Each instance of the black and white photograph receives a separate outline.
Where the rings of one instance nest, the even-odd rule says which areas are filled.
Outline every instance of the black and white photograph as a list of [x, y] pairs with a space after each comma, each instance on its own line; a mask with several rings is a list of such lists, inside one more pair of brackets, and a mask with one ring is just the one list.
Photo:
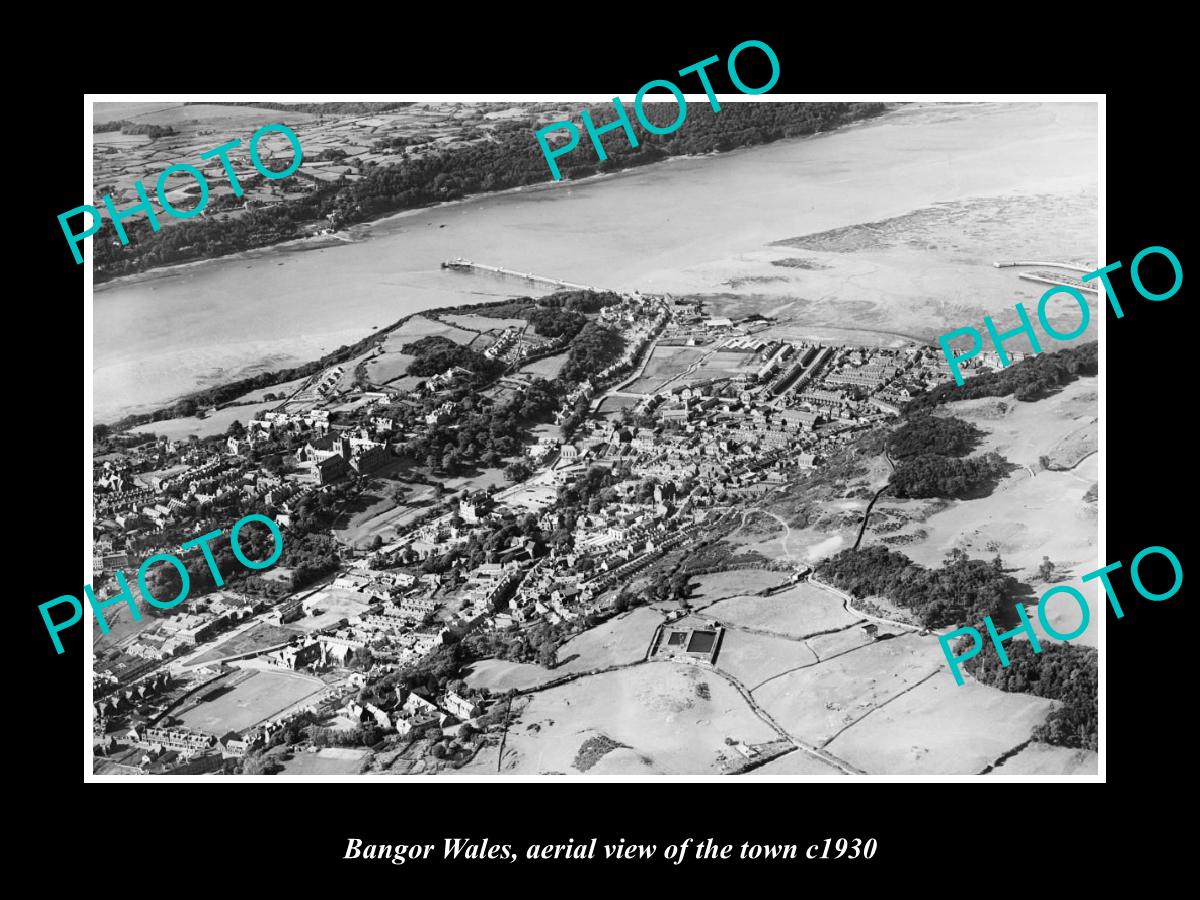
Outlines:
[[[747, 47], [744, 85], [715, 63], [712, 93], [691, 73], [637, 95], [440, 96], [182, 99], [89, 95], [91, 200], [60, 217], [63, 258], [88, 280], [85, 405], [91, 424], [91, 585], [75, 597], [39, 597], [47, 647], [84, 634], [90, 781], [153, 778], [338, 782], [411, 777], [455, 781], [1024, 779], [1103, 780], [1099, 720], [1105, 558], [1099, 329], [1105, 314], [1103, 95], [814, 97], [765, 91], [764, 50]], [[1159, 253], [1141, 263], [1148, 290], [1170, 287], [1170, 259]]]

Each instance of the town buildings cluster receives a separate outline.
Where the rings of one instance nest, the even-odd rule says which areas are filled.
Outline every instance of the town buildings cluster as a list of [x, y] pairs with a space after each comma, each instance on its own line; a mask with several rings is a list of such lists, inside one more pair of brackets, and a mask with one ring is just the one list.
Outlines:
[[[610, 614], [621, 585], [664, 554], [698, 540], [717, 509], [737, 497], [758, 495], [815, 468], [860, 431], [899, 412], [903, 402], [950, 378], [943, 356], [933, 347], [872, 348], [828, 345], [776, 336], [782, 329], [757, 315], [741, 322], [705, 315], [697, 302], [632, 294], [592, 316], [624, 338], [613, 362], [562, 388], [551, 420], [508, 460], [523, 456], [528, 475], [509, 485], [445, 492], [366, 548], [341, 545], [330, 571], [301, 578], [307, 564], [285, 557], [276, 574], [217, 591], [157, 619], [131, 636], [97, 643], [93, 667], [97, 751], [111, 772], [226, 771], [299, 715], [341, 730], [374, 729], [403, 736], [476, 719], [491, 703], [485, 693], [457, 685], [455, 690], [376, 690], [381, 680], [476, 632], [504, 634]], [[409, 450], [487, 406], [470, 370], [455, 366], [404, 392], [363, 383], [341, 365], [308, 378], [294, 394], [218, 439], [178, 441], [131, 432], [115, 435], [94, 465], [95, 569], [99, 594], [104, 577], [153, 553], [171, 551], [183, 535], [242, 510], [264, 512], [286, 529], [326, 536], [368, 485], [436, 486], [435, 460], [414, 459]], [[221, 733], [184, 727], [180, 719], [212, 682], [236, 681], [247, 668], [310, 674], [325, 685], [310, 698], [247, 728]], [[700, 368], [643, 391], [647, 361], [661, 346], [695, 348], [742, 360], [723, 371]], [[487, 358], [513, 364], [529, 355], [519, 333], [509, 327], [487, 348]], [[508, 366], [497, 387], [518, 397], [531, 386]], [[665, 646], [686, 655], [706, 645], [704, 635], [670, 638]], [[273, 640], [234, 644], [250, 634], [270, 634]]]

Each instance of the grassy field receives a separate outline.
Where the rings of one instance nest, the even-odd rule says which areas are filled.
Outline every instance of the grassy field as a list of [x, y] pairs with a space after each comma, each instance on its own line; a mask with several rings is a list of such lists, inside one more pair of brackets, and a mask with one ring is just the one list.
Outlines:
[[318, 614], [304, 617], [293, 623], [293, 627], [311, 633], [333, 625], [343, 618], [348, 618], [364, 613], [369, 605], [368, 595], [359, 592], [327, 587], [311, 596], [317, 603]]
[[1066, 447], [1074, 444], [1081, 434], [1091, 433], [1094, 451], [1094, 435], [1098, 412], [1097, 377], [1084, 377], [1064, 387], [1059, 393], [1034, 402], [1017, 401], [1012, 397], [992, 397], [958, 401], [943, 405], [937, 412], [969, 421], [986, 433], [977, 452], [996, 451], [1014, 463], [1038, 468], [1039, 457], [1050, 452], [1061, 443]]
[[752, 744], [772, 741], [777, 734], [752, 713], [739, 694], [720, 677], [698, 668], [667, 663], [649, 663], [572, 682], [534, 695], [510, 726], [500, 773], [505, 774], [574, 773], [573, 764], [585, 742], [599, 734], [630, 749], [611, 750], [590, 770], [590, 774], [676, 774], [715, 775], [724, 772], [723, 760], [735, 752], [725, 742], [726, 737]]
[[132, 433], [162, 435], [174, 441], [186, 440], [191, 435], [201, 438], [224, 434], [235, 420], [245, 425], [254, 418], [255, 412], [269, 410], [279, 405], [279, 400], [242, 405], [225, 407], [207, 418], [199, 419], [194, 416], [170, 419], [146, 423], [130, 429]]
[[563, 675], [634, 662], [643, 658], [655, 629], [662, 620], [661, 616], [649, 608], [642, 607], [620, 615], [566, 641], [558, 650], [559, 665], [550, 670], [538, 665], [491, 659], [475, 663], [466, 679], [472, 687], [486, 687], [495, 692], [536, 686]]
[[343, 528], [334, 532], [338, 539], [353, 546], [366, 547], [377, 534], [387, 541], [394, 538], [396, 529], [402, 527], [423, 513], [427, 507], [427, 502], [434, 497], [435, 489], [421, 484], [412, 488], [411, 492], [405, 495], [403, 503], [398, 506], [385, 496], [353, 515]]
[[[313, 114], [256, 107], [200, 103], [184, 105], [179, 103], [169, 106], [157, 104], [146, 104], [150, 106], [164, 106], [164, 108], [142, 111], [131, 108], [124, 117], [138, 124], [183, 125], [194, 123], [217, 123], [230, 127], [254, 127], [260, 124], [279, 122], [307, 122], [316, 118]], [[129, 107], [137, 107], [143, 104], [128, 104]]]
[[950, 686], [954, 686], [936, 639], [907, 635], [891, 640], [878, 642], [815, 666], [782, 675], [754, 690], [754, 697], [789, 733], [800, 739], [820, 743], [831, 740], [839, 731], [928, 676], [943, 677]]
[[753, 688], [770, 677], [786, 670], [817, 663], [817, 656], [803, 641], [753, 634], [727, 629], [723, 638], [716, 664], [717, 668], [732, 675], [749, 688]]
[[558, 376], [568, 359], [569, 354], [564, 352], [541, 359], [524, 366], [519, 373], [539, 378], [552, 379]]
[[768, 597], [750, 596], [736, 597], [720, 601], [707, 609], [706, 614], [724, 623], [753, 627], [788, 636], [801, 637], [853, 624], [859, 618], [846, 612], [840, 599], [834, 595], [811, 584], [801, 583], [789, 589]]
[[[478, 336], [476, 332], [463, 330], [450, 324], [415, 314], [398, 328], [387, 335], [382, 342], [383, 352], [373, 357], [366, 365], [366, 373], [369, 380], [376, 384], [386, 384], [404, 376], [415, 357], [401, 352], [403, 347], [423, 337], [433, 335], [442, 336], [463, 345], [469, 344]], [[347, 366], [347, 373], [352, 376], [353, 368]]]
[[669, 380], [683, 374], [691, 366], [699, 362], [704, 356], [704, 351], [694, 348], [675, 346], [656, 346], [639, 379], [624, 389], [631, 393], [655, 393]]
[[868, 772], [906, 774], [977, 774], [997, 758], [1027, 740], [1057, 702], [1019, 693], [1006, 693], [971, 682], [959, 687], [945, 670], [849, 728], [828, 745], [828, 751]]
[[740, 371], [756, 368], [761, 362], [753, 353], [723, 350], [706, 350], [697, 348], [670, 346], [656, 348], [640, 379], [625, 389], [633, 393], [655, 393], [666, 387], [674, 388], [709, 380], [728, 377]]
[[226, 691], [222, 691], [223, 681], [214, 689], [209, 689], [208, 695], [218, 695], [182, 713], [181, 718], [185, 726], [220, 735], [232, 730], [239, 731], [265, 720], [324, 688], [324, 683], [317, 679], [287, 671], [254, 671], [252, 675]]
[[623, 409], [632, 409], [641, 401], [637, 398], [631, 397], [610, 397], [603, 398], [597, 409], [598, 413], [611, 419], [618, 416]]
[[228, 656], [234, 656], [277, 645], [302, 632], [297, 629], [272, 625], [267, 623], [259, 623], [248, 630], [218, 644], [206, 653], [194, 660], [194, 664], [199, 664], [216, 661]]
[[542, 684], [556, 677], [555, 673], [539, 665], [513, 662], [496, 659], [486, 659], [472, 664], [470, 671], [465, 680], [471, 688], [485, 688], [498, 693], [513, 689], [522, 689]]
[[365, 370], [367, 378], [374, 384], [386, 384], [404, 376], [415, 357], [411, 355], [402, 353], [397, 348], [394, 352], [388, 351], [374, 357], [368, 362]]
[[992, 771], [989, 775], [1005, 776], [1018, 775], [1093, 775], [1098, 773], [1098, 754], [1092, 751], [1053, 746], [1038, 742], [1033, 742]]
[[689, 598], [690, 605], [695, 609], [701, 609], [721, 599], [739, 595], [751, 594], [767, 588], [783, 584], [788, 578], [787, 574], [763, 569], [748, 569], [715, 573], [692, 577], [691, 581], [695, 585]]
[[840, 770], [823, 762], [804, 751], [796, 750], [775, 759], [749, 773], [744, 777], [752, 779], [757, 776], [842, 776]]
[[477, 314], [446, 314], [439, 317], [444, 321], [466, 330], [482, 332], [493, 330], [500, 331], [509, 327], [521, 329], [528, 324], [526, 320], [515, 318], [494, 318]]
[[[1097, 557], [1097, 504], [1082, 499], [1097, 480], [1097, 457], [1093, 451], [1097, 435], [1097, 399], [1095, 378], [1080, 378], [1055, 395], [1033, 403], [1019, 402], [1011, 398], [984, 398], [946, 404], [944, 412], [970, 421], [985, 433], [979, 452], [994, 450], [1022, 467], [1005, 478], [990, 497], [956, 503], [926, 516], [920, 512], [926, 505], [919, 501], [900, 507], [916, 520], [895, 534], [916, 534], [917, 539], [896, 547], [922, 565], [938, 565], [950, 549], [958, 547], [975, 557], [989, 557], [998, 552], [1017, 576], [1029, 581], [1039, 593], [1044, 587], [1034, 574], [1044, 555], [1050, 557], [1064, 576], [1075, 578], [1103, 564]], [[1052, 465], [1073, 466], [1069, 471], [1044, 470], [1038, 459], [1049, 455]], [[1080, 639], [1094, 645], [1096, 637], [1094, 629]]]
[[254, 390], [237, 398], [238, 403], [263, 402], [264, 395], [269, 393], [279, 397], [287, 398], [298, 390], [311, 376], [305, 376], [291, 381]]
[[314, 753], [304, 752], [294, 754], [293, 758], [281, 763], [284, 768], [282, 774], [290, 776], [318, 776], [359, 774], [365, 766], [370, 753], [368, 749], [352, 748], [324, 748]]
[[642, 607], [615, 617], [567, 641], [559, 648], [557, 656], [559, 663], [553, 670], [556, 675], [571, 673], [636, 661], [644, 657], [654, 631], [663, 618], [651, 609]]
[[[93, 104], [93, 122], [98, 125], [114, 121], [137, 121], [140, 116], [153, 114], [183, 106], [177, 102], [98, 102]], [[116, 132], [107, 132], [96, 137], [102, 137], [114, 134]]]
[[[852, 627], [844, 630], [807, 639], [806, 643], [821, 660], [827, 660], [835, 656], [873, 642], [873, 638], [860, 627]], [[880, 636], [892, 630], [884, 626], [880, 631]]]
[[438, 335], [463, 345], [469, 344], [476, 336], [475, 332], [463, 330], [447, 323], [420, 315], [413, 315], [402, 325], [387, 336], [386, 343], [402, 346], [426, 336]]

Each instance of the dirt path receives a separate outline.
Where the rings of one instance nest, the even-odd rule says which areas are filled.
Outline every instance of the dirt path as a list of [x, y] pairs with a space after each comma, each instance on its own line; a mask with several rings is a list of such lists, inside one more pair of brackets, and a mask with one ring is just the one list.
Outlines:
[[749, 690], [736, 677], [714, 666], [711, 671], [722, 677], [736, 689], [757, 716], [783, 739], [822, 762], [836, 768], [844, 774], [868, 774], [862, 770], [822, 749], [795, 738], [774, 720], [772, 716], [756, 702]]
[[[872, 511], [875, 504], [883, 494], [887, 491], [889, 484], [885, 483], [885, 485], [876, 491], [865, 511], [858, 535], [852, 549], [857, 550], [865, 533], [866, 528]], [[889, 453], [885, 450], [884, 455], [893, 473], [895, 472], [895, 465]]]
[[918, 625], [900, 622], [876, 616], [854, 608], [849, 595], [821, 581], [813, 575], [809, 575], [808, 582], [833, 594], [842, 601], [844, 609], [849, 613], [860, 618], [882, 623], [913, 632], [926, 630], [933, 634], [941, 634], [931, 629], [923, 629]]
[[856, 725], [872, 714], [913, 690], [940, 672], [940, 666], [908, 687], [879, 704], [873, 707], [861, 716], [853, 720], [838, 731], [820, 746], [825, 747], [850, 728]]

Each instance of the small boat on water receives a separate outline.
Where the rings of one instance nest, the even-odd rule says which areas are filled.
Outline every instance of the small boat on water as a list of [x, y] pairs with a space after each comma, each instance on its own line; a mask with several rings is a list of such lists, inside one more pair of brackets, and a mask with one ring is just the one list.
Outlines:
[[470, 260], [460, 257], [458, 257], [451, 260], [442, 262], [440, 267], [445, 268], [457, 269], [464, 268], [471, 268], [473, 264]]

